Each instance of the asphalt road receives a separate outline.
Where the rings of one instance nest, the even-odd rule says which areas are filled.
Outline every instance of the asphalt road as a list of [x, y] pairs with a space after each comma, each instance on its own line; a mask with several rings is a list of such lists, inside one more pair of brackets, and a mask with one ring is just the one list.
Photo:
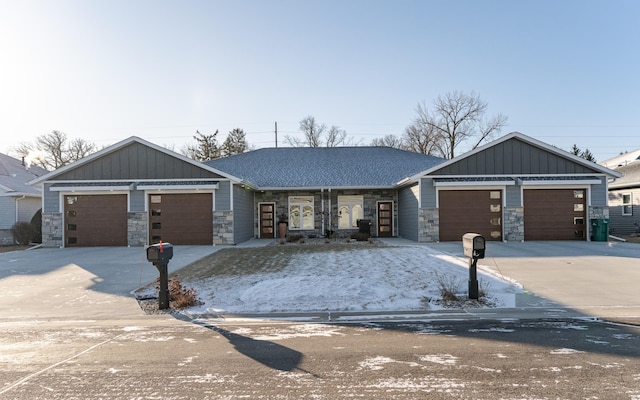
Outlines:
[[38, 324], [2, 327], [0, 366], [0, 398], [29, 400], [42, 399], [335, 399], [343, 398], [420, 399], [638, 399], [640, 395], [640, 328], [590, 321], [492, 321], [373, 323], [350, 325], [253, 322], [210, 324], [206, 326], [152, 318], [127, 325], [114, 326], [108, 323]]
[[[129, 292], [158, 276], [154, 267], [145, 261], [142, 248], [52, 249], [0, 254], [0, 399], [299, 399], [373, 398], [484, 399], [640, 399], [640, 331], [637, 292], [640, 245], [621, 246], [602, 243], [491, 243], [483, 264], [506, 276], [511, 276], [536, 293], [523, 296], [518, 308], [510, 310], [460, 311], [418, 316], [397, 322], [379, 316], [369, 322], [348, 324], [331, 321], [312, 323], [257, 319], [182, 320], [180, 315], [144, 315]], [[209, 247], [187, 246], [178, 250], [182, 256], [169, 264], [172, 271], [217, 249]], [[448, 244], [435, 244], [436, 248], [456, 254], [462, 250]], [[606, 322], [603, 318], [625, 323]]]

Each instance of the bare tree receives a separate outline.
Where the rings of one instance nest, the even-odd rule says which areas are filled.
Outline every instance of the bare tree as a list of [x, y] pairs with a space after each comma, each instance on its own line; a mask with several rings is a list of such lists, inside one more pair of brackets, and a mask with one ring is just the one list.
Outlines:
[[[67, 135], [63, 132], [55, 130], [50, 133], [37, 137], [35, 143], [22, 143], [13, 151], [21, 156], [29, 159], [33, 164], [38, 165], [48, 170], [54, 170], [64, 166], [72, 162], [77, 161], [96, 151], [96, 145], [81, 138], [77, 138], [68, 143]], [[38, 156], [33, 157], [34, 153]]]
[[371, 142], [370, 146], [384, 147], [388, 147], [405, 150], [406, 149], [405, 144], [402, 138], [392, 134], [388, 134], [383, 137], [379, 138], [374, 138]]
[[326, 147], [336, 147], [347, 144], [347, 135], [346, 131], [335, 126], [331, 126], [328, 131], [326, 137]]
[[289, 144], [295, 147], [322, 147], [322, 137], [326, 129], [326, 125], [317, 123], [313, 116], [308, 116], [300, 121], [299, 129], [302, 131], [304, 138], [301, 139], [287, 135], [285, 139]]
[[217, 141], [218, 129], [213, 134], [205, 135], [196, 130], [196, 135], [193, 137], [197, 143], [188, 145], [181, 150], [181, 153], [186, 156], [198, 161], [206, 161], [218, 158], [221, 156], [221, 151], [218, 145]]
[[428, 122], [432, 119], [425, 104], [418, 104], [416, 110], [417, 116], [413, 123], [406, 128], [402, 139], [407, 150], [422, 154], [437, 155], [441, 155], [441, 147], [442, 135], [433, 125]]
[[285, 139], [288, 144], [294, 147], [331, 147], [355, 145], [354, 139], [348, 137], [346, 131], [336, 126], [331, 126], [328, 130], [326, 125], [317, 122], [313, 116], [308, 116], [300, 121], [299, 129], [303, 132], [303, 139], [293, 136], [286, 135]]
[[472, 139], [474, 143], [470, 149], [474, 149], [500, 131], [508, 119], [504, 115], [498, 114], [486, 120], [487, 102], [481, 100], [479, 96], [473, 92], [469, 94], [455, 91], [438, 97], [434, 102], [431, 114], [425, 109], [424, 115], [419, 114], [417, 119], [422, 123], [433, 128], [440, 137], [438, 146], [442, 156], [448, 158], [455, 157], [457, 147], [462, 143]]
[[246, 140], [246, 135], [243, 130], [239, 128], [234, 128], [236, 129], [231, 130], [223, 143], [221, 147], [221, 155], [224, 157], [245, 152], [249, 147], [248, 143]]

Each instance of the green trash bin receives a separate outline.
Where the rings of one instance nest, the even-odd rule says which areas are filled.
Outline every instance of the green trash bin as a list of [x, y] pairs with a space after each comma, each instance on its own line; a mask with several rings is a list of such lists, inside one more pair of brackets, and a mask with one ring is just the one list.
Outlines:
[[591, 219], [591, 240], [593, 241], [604, 242], [608, 241], [608, 235], [609, 229], [608, 231], [609, 219]]

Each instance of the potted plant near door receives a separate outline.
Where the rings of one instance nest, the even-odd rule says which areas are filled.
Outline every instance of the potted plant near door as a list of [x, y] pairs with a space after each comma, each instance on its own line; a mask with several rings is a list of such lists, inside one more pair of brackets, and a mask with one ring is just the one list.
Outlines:
[[278, 220], [278, 238], [282, 238], [286, 237], [288, 227], [288, 223], [287, 214], [283, 213], [279, 215]]

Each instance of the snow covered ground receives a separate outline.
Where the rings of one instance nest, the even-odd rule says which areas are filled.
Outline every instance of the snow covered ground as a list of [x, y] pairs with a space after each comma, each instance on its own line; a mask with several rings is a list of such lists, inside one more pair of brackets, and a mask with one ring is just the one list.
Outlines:
[[[387, 311], [438, 310], [446, 307], [440, 302], [442, 282], [456, 282], [461, 297], [467, 297], [469, 272], [467, 261], [435, 250], [427, 246], [418, 244], [409, 246], [387, 247], [369, 247], [355, 246], [345, 251], [328, 251], [293, 256], [285, 267], [276, 272], [219, 276], [193, 281], [182, 281], [183, 286], [194, 288], [203, 304], [189, 309], [188, 313], [252, 313], [275, 312], [344, 311]], [[517, 283], [492, 274], [490, 270], [479, 265], [478, 274], [480, 289], [487, 292], [484, 307], [515, 307], [515, 294], [523, 290]]]

